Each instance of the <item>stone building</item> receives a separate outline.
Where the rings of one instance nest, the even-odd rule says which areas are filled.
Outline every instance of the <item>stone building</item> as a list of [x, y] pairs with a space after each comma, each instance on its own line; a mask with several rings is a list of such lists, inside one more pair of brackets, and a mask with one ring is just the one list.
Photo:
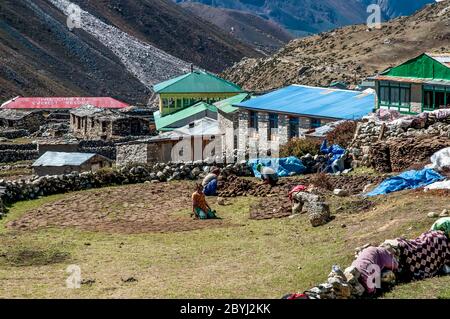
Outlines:
[[416, 114], [425, 111], [431, 111], [444, 108], [450, 108], [450, 53], [442, 54], [438, 54], [424, 53], [417, 57], [395, 67], [386, 70], [374, 78], [376, 83], [377, 99], [377, 108], [398, 110], [402, 113], [409, 114]]
[[221, 149], [220, 138], [221, 132], [217, 121], [207, 117], [195, 121], [183, 127], [167, 132], [163, 133], [151, 138], [121, 144], [116, 147], [116, 165], [137, 164], [179, 162], [202, 161], [220, 156]]
[[46, 118], [43, 111], [21, 111], [10, 109], [0, 109], [0, 130], [26, 130], [32, 133], [39, 130], [40, 126], [46, 124]]
[[134, 115], [130, 115], [126, 112], [97, 108], [90, 105], [86, 105], [70, 111], [70, 130], [76, 137], [86, 139], [113, 139], [128, 136], [142, 136], [151, 134], [151, 124], [149, 119], [144, 117]]
[[35, 174], [39, 176], [68, 174], [72, 172], [81, 172], [92, 171], [94, 172], [102, 168], [108, 167], [112, 167], [112, 161], [100, 155], [92, 153], [76, 153], [72, 152], [68, 153], [64, 152], [46, 152], [34, 162], [32, 166]]
[[[223, 130], [227, 127], [223, 138], [226, 142], [226, 152], [227, 158], [231, 157], [230, 151], [231, 147], [238, 150], [238, 156], [241, 160], [246, 156], [264, 156], [278, 151], [280, 146], [286, 143], [289, 139], [304, 136], [305, 132], [339, 120], [356, 120], [372, 112], [375, 107], [375, 94], [371, 91], [364, 92], [313, 87], [298, 85], [292, 85], [264, 95], [233, 104], [234, 110], [231, 115], [225, 116], [223, 111], [219, 113], [219, 127]], [[235, 133], [231, 137], [230, 128], [232, 124]]]

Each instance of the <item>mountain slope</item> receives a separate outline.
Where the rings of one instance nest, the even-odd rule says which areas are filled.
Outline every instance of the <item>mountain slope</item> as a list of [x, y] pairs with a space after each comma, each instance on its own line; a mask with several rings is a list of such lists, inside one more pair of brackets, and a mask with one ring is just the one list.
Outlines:
[[179, 2], [189, 2], [194, 1], [217, 7], [240, 10], [256, 14], [276, 22], [288, 30], [298, 35], [302, 35], [327, 31], [338, 27], [365, 22], [369, 15], [367, 12], [367, 6], [373, 3], [380, 4], [382, 11], [382, 15], [385, 20], [397, 17], [401, 15], [409, 15], [422, 8], [426, 4], [434, 2], [434, 0], [416, 0], [412, 1], [402, 0], [323, 0], [319, 1], [315, 0], [173, 0]]
[[[232, 39], [216, 27], [208, 23], [190, 19], [190, 13], [171, 2], [162, 0], [140, 1], [138, 5], [132, 0], [96, 1], [84, 7], [84, 1], [76, 1], [85, 9], [93, 12], [82, 12], [82, 28], [70, 32], [66, 24], [67, 18], [64, 12], [70, 2], [65, 0], [2, 0], [0, 4], [0, 99], [4, 100], [18, 95], [31, 96], [112, 96], [130, 103], [145, 103], [150, 93], [149, 89], [153, 84], [186, 71], [192, 63], [211, 71], [219, 71], [246, 56], [256, 56], [261, 55], [249, 46]], [[154, 13], [155, 19], [146, 12], [151, 9]], [[168, 24], [163, 24], [155, 18], [163, 19]], [[120, 6], [123, 10], [116, 10], [114, 6]], [[140, 19], [144, 15], [151, 20]], [[107, 10], [115, 10], [117, 15]]]
[[119, 58], [89, 34], [81, 30], [70, 33], [66, 25], [66, 17], [46, 1], [4, 0], [0, 4], [0, 99], [8, 99], [17, 95], [30, 96], [45, 96], [110, 95], [131, 102], [144, 102], [150, 90], [122, 66]]
[[450, 10], [445, 10], [449, 5], [449, 0], [438, 4], [430, 5], [412, 16], [399, 18], [383, 24], [382, 29], [369, 31], [365, 25], [358, 25], [346, 27], [318, 35], [294, 40], [271, 57], [260, 59], [245, 59], [225, 71], [223, 75], [229, 80], [244, 86], [247, 90], [264, 91], [294, 83], [310, 85], [325, 86], [336, 80], [356, 84], [362, 79], [375, 73], [414, 57], [426, 51], [450, 51]]
[[[86, 0], [72, 0], [82, 8], [108, 24], [118, 28], [141, 41], [152, 45], [174, 56], [213, 72], [219, 72], [244, 57], [257, 57], [262, 55], [248, 45], [242, 43], [230, 36], [214, 25], [198, 17], [193, 17], [192, 14], [169, 0], [98, 0], [94, 1]], [[53, 2], [62, 0], [49, 0]]]
[[186, 9], [221, 28], [221, 29], [240, 40], [265, 52], [273, 53], [295, 37], [289, 33], [277, 24], [269, 20], [264, 19], [256, 15], [241, 11], [214, 7], [192, 2], [184, 2], [179, 5]]

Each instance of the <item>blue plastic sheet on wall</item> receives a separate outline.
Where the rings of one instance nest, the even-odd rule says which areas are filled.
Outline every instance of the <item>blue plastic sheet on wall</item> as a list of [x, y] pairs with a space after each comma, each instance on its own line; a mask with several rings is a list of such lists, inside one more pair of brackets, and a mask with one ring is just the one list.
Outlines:
[[402, 174], [389, 178], [385, 180], [376, 188], [372, 191], [365, 195], [367, 196], [373, 196], [382, 195], [398, 191], [409, 189], [414, 189], [426, 186], [438, 181], [445, 179], [442, 175], [432, 169], [424, 169], [418, 171], [414, 170], [403, 172]]

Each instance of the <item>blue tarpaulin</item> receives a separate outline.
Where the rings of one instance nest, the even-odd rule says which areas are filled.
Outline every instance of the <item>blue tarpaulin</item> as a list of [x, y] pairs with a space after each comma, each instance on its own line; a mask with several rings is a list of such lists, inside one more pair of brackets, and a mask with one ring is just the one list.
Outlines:
[[333, 146], [328, 147], [327, 144], [327, 140], [325, 139], [322, 143], [320, 149], [321, 153], [326, 154], [333, 154], [331, 161], [332, 162], [337, 159], [341, 158], [344, 154], [345, 153], [345, 149], [336, 144], [331, 145]]
[[365, 195], [367, 196], [374, 196], [386, 194], [407, 189], [414, 189], [426, 186], [433, 183], [444, 179], [444, 177], [432, 169], [424, 169], [419, 171], [413, 170], [404, 172], [400, 175], [389, 178], [385, 180], [376, 188], [372, 191]]
[[273, 168], [277, 173], [278, 177], [286, 177], [292, 175], [292, 173], [299, 174], [303, 173], [306, 169], [301, 160], [295, 157], [291, 156], [286, 158], [268, 158], [254, 159], [249, 161], [248, 164], [252, 169], [254, 173], [255, 177], [260, 178], [261, 176], [260, 172], [256, 168], [257, 164], [261, 163], [264, 166]]

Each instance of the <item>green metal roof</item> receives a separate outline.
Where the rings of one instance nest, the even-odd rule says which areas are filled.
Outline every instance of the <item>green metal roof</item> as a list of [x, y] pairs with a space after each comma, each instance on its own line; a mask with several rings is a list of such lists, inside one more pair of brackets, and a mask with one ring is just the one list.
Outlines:
[[450, 81], [450, 54], [444, 55], [425, 53], [417, 57], [407, 61], [395, 67], [389, 69], [381, 73], [381, 75], [394, 77], [418, 79], [429, 79]]
[[169, 114], [162, 117], [159, 111], [154, 113], [155, 122], [157, 130], [170, 130], [170, 126], [175, 123], [189, 117], [194, 115], [200, 112], [206, 111], [208, 110], [212, 112], [217, 112], [216, 106], [208, 104], [204, 102], [199, 102], [191, 106], [183, 109], [174, 113]]
[[232, 113], [238, 110], [238, 108], [233, 106], [233, 104], [241, 103], [242, 102], [248, 99], [251, 95], [248, 93], [241, 93], [232, 97], [219, 101], [213, 104], [218, 108], [218, 109], [225, 113]]
[[233, 83], [207, 72], [197, 70], [152, 86], [156, 93], [225, 93], [244, 92], [240, 87]]

